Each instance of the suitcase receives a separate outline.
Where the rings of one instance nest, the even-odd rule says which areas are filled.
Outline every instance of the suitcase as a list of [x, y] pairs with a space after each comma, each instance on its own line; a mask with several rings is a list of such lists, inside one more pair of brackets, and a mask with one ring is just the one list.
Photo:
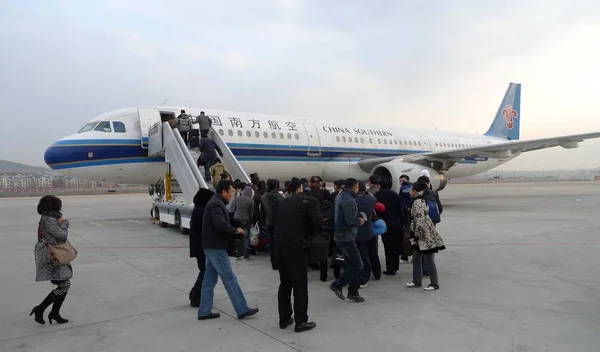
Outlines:
[[199, 136], [200, 134], [199, 130], [197, 129], [190, 129], [188, 133], [189, 137], [195, 136]]
[[200, 140], [198, 135], [195, 136], [189, 135], [188, 139], [189, 145], [192, 148], [198, 148], [200, 143]]

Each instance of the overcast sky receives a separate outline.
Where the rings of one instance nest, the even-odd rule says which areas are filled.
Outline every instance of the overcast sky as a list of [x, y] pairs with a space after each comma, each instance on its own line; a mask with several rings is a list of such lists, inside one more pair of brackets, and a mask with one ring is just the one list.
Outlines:
[[[118, 108], [142, 105], [158, 105], [167, 98], [168, 104], [288, 115], [307, 118], [327, 117], [330, 121], [366, 122], [472, 133], [486, 132], [509, 82], [522, 82], [521, 137], [527, 139], [600, 130], [600, 0], [525, 0], [505, 1], [457, 0], [453, 1], [355, 0], [229, 0], [211, 1], [183, 0], [116, 0], [94, 1], [58, 0], [0, 0], [0, 102], [3, 126], [0, 130], [0, 158], [42, 166], [44, 150], [55, 140], [75, 132], [95, 115]], [[587, 141], [577, 150], [557, 149], [530, 153], [507, 164], [504, 169], [600, 167], [600, 141]]]

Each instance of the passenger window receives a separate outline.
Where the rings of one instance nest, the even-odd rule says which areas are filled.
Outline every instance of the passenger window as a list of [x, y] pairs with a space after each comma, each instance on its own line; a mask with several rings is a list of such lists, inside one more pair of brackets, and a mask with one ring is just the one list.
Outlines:
[[255, 133], [255, 137], [258, 138], [260, 138], [260, 132], [256, 131]]
[[362, 137], [360, 139], [360, 143], [364, 143], [364, 141]]
[[125, 124], [119, 121], [113, 121], [113, 126], [114, 132], [119, 133], [125, 133], [126, 131], [126, 129]]
[[247, 137], [251, 137], [252, 135], [250, 131], [246, 131], [246, 133]]
[[418, 142], [418, 146], [421, 146], [422, 145], [420, 141]]
[[295, 139], [298, 140], [299, 140], [299, 135], [297, 134], [295, 134]]
[[91, 131], [95, 128], [98, 123], [98, 121], [94, 121], [96, 122], [92, 122], [88, 123], [81, 128], [78, 132], [79, 133], [81, 133]]
[[384, 144], [387, 144], [387, 140], [384, 139]]
[[238, 130], [237, 133], [239, 137], [242, 137], [243, 135], [242, 131], [240, 130]]
[[340, 137], [338, 136], [336, 136], [336, 141], [339, 142], [340, 141]]
[[228, 132], [229, 136], [233, 136], [234, 134], [232, 130], [228, 130]]
[[356, 136], [354, 139], [356, 143], [358, 143], [358, 139]]
[[288, 132], [287, 137], [290, 141], [292, 139], [292, 135], [289, 133]]
[[282, 133], [279, 134], [280, 139], [284, 139], [284, 134]]
[[96, 126], [94, 130], [96, 131], [105, 132], [110, 132], [112, 131], [110, 122], [108, 121], [102, 121]]
[[349, 143], [352, 143], [353, 139], [352, 141], [352, 137], [349, 137], [348, 140]]
[[381, 144], [381, 139], [376, 140], [378, 141], [378, 144]]
[[346, 137], [342, 137], [342, 141], [345, 142], [346, 142]]
[[371, 143], [372, 145], [373, 141], [370, 137], [369, 139], [369, 143]]
[[264, 132], [263, 135], [264, 138], [268, 138], [268, 136], [269, 136], [267, 132]]
[[272, 132], [271, 137], [274, 139], [276, 139], [277, 136], [275, 132]]
[[224, 130], [223, 129], [219, 129], [219, 134], [222, 136], [224, 136]]
[[398, 145], [398, 140], [394, 140], [395, 143], [393, 144]]

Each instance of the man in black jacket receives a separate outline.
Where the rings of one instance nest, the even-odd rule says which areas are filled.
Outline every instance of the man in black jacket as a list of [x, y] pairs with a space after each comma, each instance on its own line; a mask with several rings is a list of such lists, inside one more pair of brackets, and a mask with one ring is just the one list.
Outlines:
[[222, 180], [216, 186], [216, 193], [207, 204], [205, 209], [202, 227], [202, 244], [206, 257], [206, 268], [201, 293], [202, 297], [198, 312], [198, 320], [214, 319], [220, 317], [220, 313], [212, 313], [214, 289], [220, 276], [239, 320], [254, 315], [258, 312], [258, 308], [249, 308], [239, 285], [236, 277], [232, 270], [230, 261], [228, 257], [227, 249], [232, 236], [244, 234], [243, 228], [235, 228], [230, 225], [230, 217], [225, 205], [231, 200], [234, 191], [232, 181]]
[[210, 183], [211, 177], [210, 168], [213, 164], [217, 157], [217, 152], [223, 158], [223, 153], [217, 144], [209, 138], [205, 137], [200, 140], [199, 149], [202, 152], [197, 161], [198, 167], [200, 167], [200, 165], [204, 165], [205, 171], [205, 181]]
[[206, 257], [202, 245], [202, 232], [203, 218], [206, 205], [214, 195], [214, 193], [207, 189], [201, 188], [193, 198], [194, 208], [191, 215], [189, 239], [190, 257], [196, 258], [199, 271], [197, 279], [189, 294], [190, 303], [192, 307], [199, 307], [201, 299], [201, 292], [206, 265], [205, 262]]
[[[299, 181], [292, 181], [289, 189], [295, 193], [281, 201], [278, 208], [276, 224], [278, 262], [280, 278], [280, 283], [278, 295], [279, 321], [280, 328], [284, 329], [293, 323], [292, 312], [295, 316], [295, 332], [309, 331], [317, 325], [313, 322], [309, 322], [307, 313], [308, 303], [307, 265], [306, 256], [310, 236], [321, 231], [322, 219], [318, 201], [314, 198], [303, 195], [303, 184]], [[292, 290], [294, 295], [294, 309], [292, 310], [291, 298]]]
[[[391, 190], [391, 180], [382, 177], [379, 184], [381, 189], [375, 195], [378, 201], [385, 206], [385, 212], [382, 217], [387, 226], [387, 232], [381, 236], [384, 246], [386, 269], [383, 273], [387, 275], [395, 275], [399, 267], [399, 263], [402, 250], [402, 239], [401, 216], [402, 208], [399, 196], [395, 191]], [[408, 261], [408, 257], [403, 256], [402, 261]]]
[[276, 251], [276, 246], [275, 235], [276, 237], [275, 227], [278, 207], [280, 203], [284, 198], [279, 192], [279, 180], [275, 179], [269, 179], [267, 182], [267, 192], [262, 196], [260, 209], [261, 219], [261, 224], [266, 226], [269, 239], [269, 245], [270, 257], [273, 270], [278, 270]]
[[358, 194], [356, 201], [359, 213], [363, 213], [367, 215], [367, 220], [363, 226], [358, 227], [358, 231], [356, 239], [358, 249], [360, 253], [363, 263], [363, 267], [359, 273], [359, 283], [361, 287], [365, 287], [370, 278], [372, 271], [376, 280], [380, 279], [381, 275], [381, 266], [379, 262], [379, 257], [377, 251], [377, 242], [379, 238], [373, 236], [372, 227], [373, 216], [377, 199], [372, 194], [368, 193], [365, 183], [360, 180]]

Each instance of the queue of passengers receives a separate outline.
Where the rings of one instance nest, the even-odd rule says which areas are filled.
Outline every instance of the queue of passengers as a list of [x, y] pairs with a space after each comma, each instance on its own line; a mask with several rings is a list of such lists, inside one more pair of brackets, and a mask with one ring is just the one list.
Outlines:
[[[190, 257], [196, 258], [199, 271], [197, 279], [189, 294], [191, 306], [198, 307], [198, 321], [219, 318], [220, 314], [212, 311], [215, 286], [220, 276], [239, 319], [244, 319], [259, 313], [259, 308], [249, 307], [231, 266], [227, 250], [233, 238], [244, 237], [244, 252], [238, 259], [250, 259], [252, 254], [261, 249], [269, 249], [272, 270], [278, 270], [280, 278], [278, 297], [279, 325], [282, 330], [295, 323], [295, 332], [311, 330], [317, 325], [308, 320], [308, 260], [311, 256], [310, 249], [315, 237], [332, 239], [327, 243], [329, 255], [310, 266], [320, 271], [320, 281], [327, 281], [330, 262], [336, 279], [328, 286], [339, 299], [357, 302], [365, 302], [358, 289], [365, 288], [372, 274], [375, 280], [380, 280], [382, 274], [378, 251], [379, 234], [384, 245], [386, 275], [395, 275], [399, 268], [400, 261], [406, 262], [412, 254], [413, 278], [406, 287], [422, 287], [422, 276], [429, 276], [430, 284], [423, 289], [429, 292], [440, 288], [433, 254], [446, 248], [435, 226], [443, 209], [437, 193], [432, 190], [426, 172], [412, 185], [406, 175], [400, 177], [401, 186], [399, 194], [391, 189], [391, 180], [371, 176], [367, 183], [352, 178], [334, 182], [334, 192], [330, 193], [324, 186], [320, 177], [314, 176], [309, 180], [295, 178], [284, 183], [285, 188], [281, 190], [279, 180], [260, 181], [257, 176], [252, 186], [232, 181], [225, 171], [216, 183], [215, 192], [201, 188], [195, 196], [190, 225]], [[31, 313], [39, 324], [44, 324], [44, 312], [49, 306], [54, 305], [47, 318], [60, 324], [68, 323], [59, 313], [68, 291], [73, 273], [71, 262], [77, 254], [68, 241], [69, 222], [63, 217], [61, 200], [53, 196], [44, 196], [38, 204], [38, 212], [41, 216], [38, 229], [38, 240], [35, 246], [36, 281], [50, 281], [57, 286]], [[256, 246], [251, 247], [250, 234], [253, 227], [267, 234]], [[347, 285], [347, 296], [343, 291]]]

